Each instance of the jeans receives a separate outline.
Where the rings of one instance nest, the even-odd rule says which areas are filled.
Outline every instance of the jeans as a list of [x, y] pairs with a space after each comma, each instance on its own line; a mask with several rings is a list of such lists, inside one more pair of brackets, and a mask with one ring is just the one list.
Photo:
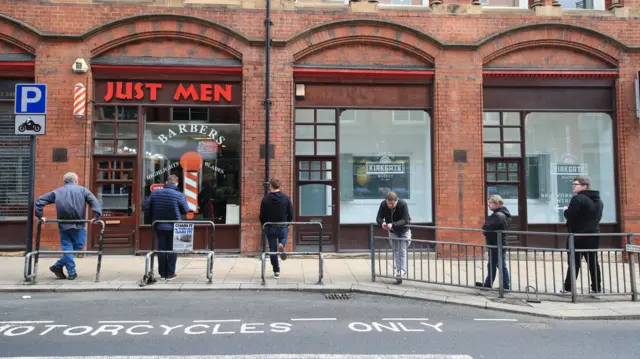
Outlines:
[[389, 235], [393, 252], [394, 264], [394, 274], [406, 275], [407, 271], [408, 263], [408, 258], [407, 251], [409, 246], [411, 242], [410, 240], [393, 240], [397, 238], [411, 239], [411, 231], [409, 230], [401, 236], [399, 236], [393, 232], [389, 232]]
[[[287, 227], [280, 227], [268, 225], [265, 230], [265, 234], [267, 238], [269, 245], [269, 252], [277, 252], [279, 242], [284, 247], [287, 243], [289, 228]], [[278, 255], [270, 255], [270, 259], [274, 274], [280, 272], [279, 260]]]
[[[71, 229], [60, 231], [60, 235], [61, 249], [64, 251], [82, 251], [86, 243], [86, 231], [83, 227], [82, 229]], [[65, 254], [56, 262], [55, 266], [60, 267], [66, 267], [69, 275], [72, 275], [76, 273], [74, 259], [74, 254]]]
[[[161, 278], [165, 278], [173, 276], [175, 273], [177, 259], [177, 255], [174, 253], [158, 253], [158, 270]], [[158, 250], [173, 250], [173, 230], [158, 230], [156, 231], [158, 242]]]
[[[484, 283], [484, 287], [491, 288], [498, 272], [499, 259], [498, 256], [498, 248], [489, 248], [488, 274]], [[506, 262], [506, 250], [503, 249], [502, 254], [503, 281], [503, 288], [506, 290], [510, 289], [510, 280], [509, 273]]]

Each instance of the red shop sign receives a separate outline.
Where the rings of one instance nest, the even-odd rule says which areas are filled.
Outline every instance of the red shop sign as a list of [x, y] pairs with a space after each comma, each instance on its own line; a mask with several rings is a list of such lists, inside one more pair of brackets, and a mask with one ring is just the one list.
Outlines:
[[153, 192], [158, 189], [161, 189], [165, 186], [162, 184], [152, 184], [150, 187], [151, 192]]

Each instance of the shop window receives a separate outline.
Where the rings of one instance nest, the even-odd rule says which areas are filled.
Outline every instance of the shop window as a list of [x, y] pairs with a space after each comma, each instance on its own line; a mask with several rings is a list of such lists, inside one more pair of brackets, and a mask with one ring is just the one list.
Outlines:
[[95, 164], [97, 193], [96, 196], [102, 207], [104, 217], [130, 217], [133, 213], [133, 189], [135, 166], [135, 159], [120, 159], [96, 158]]
[[94, 155], [136, 155], [138, 147], [138, 106], [101, 106], [96, 108], [96, 117], [94, 123], [93, 133]]
[[408, 203], [413, 222], [432, 222], [431, 119], [429, 113], [423, 110], [349, 110], [341, 111], [339, 119], [340, 154], [340, 223], [367, 223], [375, 219], [380, 204], [388, 191], [393, 191]]
[[[196, 220], [212, 220], [217, 224], [240, 224], [240, 178], [241, 148], [240, 109], [227, 107], [195, 108], [178, 108], [154, 107], [145, 109], [144, 138], [143, 173], [144, 183], [142, 193], [142, 201], [151, 194], [151, 185], [165, 183], [171, 173], [179, 177], [179, 190], [184, 193], [190, 206], [193, 210], [189, 217]], [[196, 183], [196, 191], [184, 191], [184, 184], [187, 179]], [[141, 215], [141, 221], [145, 224], [150, 224], [149, 219]]]
[[521, 136], [520, 113], [516, 112], [485, 112], [483, 115], [483, 126], [484, 144], [483, 149], [485, 158], [498, 157], [521, 157]]
[[296, 109], [295, 116], [295, 142], [294, 151], [297, 156], [336, 156], [336, 113], [334, 109]]
[[563, 207], [567, 206], [572, 196], [572, 184], [575, 176], [584, 175], [590, 178], [593, 189], [599, 190], [604, 206], [602, 222], [616, 222], [613, 140], [612, 120], [609, 115], [602, 113], [563, 113], [536, 112], [525, 115], [525, 143], [527, 163], [527, 210], [529, 223], [564, 223]]

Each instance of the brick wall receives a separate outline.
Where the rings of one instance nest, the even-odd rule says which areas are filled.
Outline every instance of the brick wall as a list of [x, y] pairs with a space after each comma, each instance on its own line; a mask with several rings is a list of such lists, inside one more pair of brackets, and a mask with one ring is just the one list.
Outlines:
[[[271, 166], [271, 176], [282, 179], [284, 191], [292, 194], [292, 117], [293, 63], [354, 64], [416, 64], [435, 63], [434, 96], [434, 148], [435, 218], [439, 225], [478, 227], [484, 219], [482, 159], [482, 67], [489, 62], [493, 66], [550, 68], [567, 67], [611, 67], [620, 60], [618, 116], [623, 230], [640, 230], [640, 207], [629, 187], [640, 178], [640, 174], [634, 165], [640, 144], [633, 94], [633, 80], [640, 57], [626, 48], [640, 46], [640, 28], [635, 20], [604, 16], [539, 17], [525, 14], [436, 15], [424, 11], [388, 10], [371, 13], [356, 13], [345, 10], [306, 9], [294, 11], [274, 10], [272, 14], [274, 43], [271, 62], [271, 141], [277, 148]], [[242, 245], [243, 253], [259, 249], [258, 205], [263, 192], [264, 162], [259, 155], [260, 144], [264, 142], [264, 10], [222, 8], [213, 6], [169, 7], [119, 3], [105, 4], [50, 4], [37, 0], [0, 0], [0, 12], [27, 25], [21, 26], [7, 19], [0, 19], [0, 47], [37, 55], [35, 80], [49, 84], [48, 136], [38, 139], [36, 195], [59, 186], [63, 172], [74, 170], [81, 174], [81, 184], [89, 184], [89, 123], [72, 118], [72, 86], [79, 81], [91, 86], [91, 74], [77, 75], [70, 71], [73, 60], [106, 54], [113, 55], [187, 56], [228, 58], [235, 57], [243, 60], [243, 104]], [[51, 154], [54, 147], [69, 147], [69, 163], [51, 164]], [[467, 150], [467, 163], [453, 164], [453, 150]], [[48, 232], [46, 245], [56, 246], [55, 232]], [[459, 239], [460, 235], [442, 232], [442, 239]], [[470, 233], [464, 240], [476, 242], [482, 238]], [[69, 35], [73, 37], [54, 37], [50, 35]], [[45, 214], [54, 214], [51, 207]]]

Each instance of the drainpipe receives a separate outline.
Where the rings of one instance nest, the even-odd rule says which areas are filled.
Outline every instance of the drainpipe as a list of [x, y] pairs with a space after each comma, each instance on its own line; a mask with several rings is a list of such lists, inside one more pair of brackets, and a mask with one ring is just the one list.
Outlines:
[[270, 92], [270, 51], [271, 47], [270, 32], [272, 23], [270, 19], [270, 0], [266, 0], [266, 16], [264, 21], [265, 29], [265, 152], [265, 168], [264, 189], [264, 193], [266, 196], [269, 190], [270, 170], [270, 109], [271, 105]]

